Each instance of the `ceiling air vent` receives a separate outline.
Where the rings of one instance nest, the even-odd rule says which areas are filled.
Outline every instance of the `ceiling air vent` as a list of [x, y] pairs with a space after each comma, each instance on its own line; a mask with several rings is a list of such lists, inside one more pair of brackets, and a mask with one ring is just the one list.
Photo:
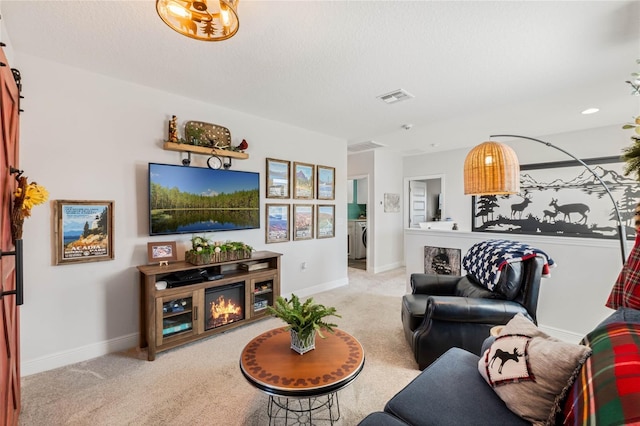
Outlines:
[[360, 152], [373, 149], [374, 149], [386, 146], [373, 141], [365, 141], [367, 142], [363, 142], [349, 145], [347, 147], [348, 152], [354, 153], [355, 152]]
[[415, 97], [403, 89], [399, 89], [392, 92], [382, 95], [376, 97], [388, 104], [391, 104], [410, 99]]

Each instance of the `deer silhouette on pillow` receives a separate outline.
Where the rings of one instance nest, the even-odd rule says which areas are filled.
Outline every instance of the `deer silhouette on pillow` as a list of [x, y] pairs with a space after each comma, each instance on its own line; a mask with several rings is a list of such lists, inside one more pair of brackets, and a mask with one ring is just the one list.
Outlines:
[[495, 360], [499, 358], [501, 360], [501, 364], [498, 370], [498, 373], [501, 374], [505, 363], [510, 360], [517, 362], [519, 362], [518, 358], [524, 356], [524, 354], [518, 353], [518, 349], [517, 347], [513, 349], [513, 353], [507, 352], [497, 348], [495, 353], [491, 359], [489, 366], [489, 368], [493, 368], [493, 363], [494, 365]]

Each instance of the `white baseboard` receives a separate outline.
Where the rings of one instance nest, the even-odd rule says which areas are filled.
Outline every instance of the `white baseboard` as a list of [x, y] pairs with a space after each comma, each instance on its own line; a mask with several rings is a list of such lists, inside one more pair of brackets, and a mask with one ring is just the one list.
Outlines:
[[[319, 293], [330, 290], [347, 285], [349, 284], [347, 277], [341, 279], [302, 289], [294, 291], [299, 298], [305, 298], [313, 295]], [[291, 298], [291, 293], [281, 295], [286, 298]]]
[[374, 275], [375, 274], [392, 270], [402, 267], [405, 264], [401, 261], [399, 261], [389, 264], [375, 267], [373, 271]]
[[580, 342], [580, 341], [584, 336], [567, 330], [559, 329], [553, 327], [549, 327], [539, 323], [539, 329], [552, 337], [556, 338], [563, 341], [576, 344]]
[[127, 335], [118, 337], [107, 341], [99, 342], [70, 350], [56, 353], [34, 359], [21, 361], [21, 376], [23, 377], [49, 370], [84, 361], [111, 353], [123, 351], [139, 345], [139, 332]]

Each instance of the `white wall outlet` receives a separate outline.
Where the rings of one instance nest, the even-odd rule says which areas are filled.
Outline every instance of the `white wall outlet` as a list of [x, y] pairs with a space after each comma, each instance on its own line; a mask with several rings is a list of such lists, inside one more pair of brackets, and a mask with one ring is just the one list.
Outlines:
[[308, 266], [307, 262], [302, 262], [301, 264], [301, 268], [303, 271], [307, 269], [308, 267]]

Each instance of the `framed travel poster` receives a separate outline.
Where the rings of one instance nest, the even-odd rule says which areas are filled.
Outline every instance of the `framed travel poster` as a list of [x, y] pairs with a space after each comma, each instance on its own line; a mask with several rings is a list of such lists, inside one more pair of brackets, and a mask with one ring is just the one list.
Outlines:
[[335, 205], [317, 205], [317, 238], [330, 238], [335, 237]]
[[317, 199], [322, 200], [335, 200], [335, 168], [331, 167], [323, 166], [319, 165], [316, 167], [317, 173]]
[[289, 231], [289, 220], [290, 204], [265, 204], [266, 212], [266, 243], [270, 243], [285, 242], [290, 240]]
[[266, 158], [266, 198], [279, 198], [284, 199], [290, 197], [290, 163], [289, 161]]
[[293, 207], [293, 214], [294, 218], [293, 225], [294, 228], [293, 233], [293, 240], [304, 240], [313, 238], [314, 218], [314, 206], [310, 204], [295, 204]]
[[314, 199], [314, 166], [315, 165], [297, 162], [293, 162], [293, 198], [300, 199]]
[[54, 234], [56, 250], [56, 265], [71, 263], [77, 263], [114, 260], [114, 248], [113, 213], [114, 201], [80, 201], [58, 200], [55, 203], [55, 216], [56, 220]]

